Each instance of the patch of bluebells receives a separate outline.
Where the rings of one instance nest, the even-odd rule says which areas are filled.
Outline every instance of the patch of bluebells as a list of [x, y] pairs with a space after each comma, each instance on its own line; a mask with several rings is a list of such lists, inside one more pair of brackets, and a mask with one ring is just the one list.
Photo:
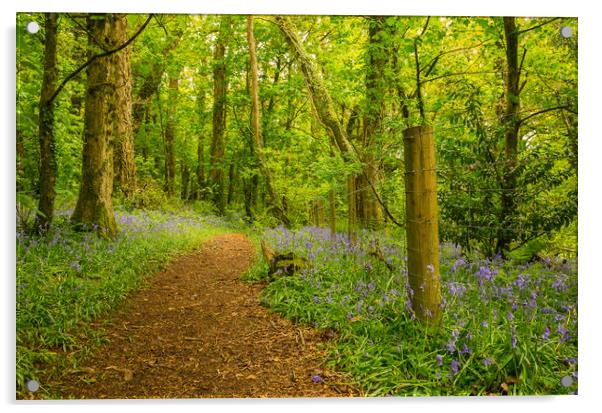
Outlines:
[[[357, 243], [351, 243], [345, 234], [331, 234], [327, 228], [306, 227], [296, 232], [280, 227], [267, 231], [265, 238], [279, 252], [291, 252], [309, 259], [309, 269], [303, 273], [305, 278], [294, 282], [299, 291], [307, 291], [306, 299], [300, 296], [297, 303], [307, 317], [317, 314], [333, 327], [353, 330], [354, 334], [367, 335], [369, 339], [375, 339], [377, 334], [389, 334], [386, 339], [379, 338], [378, 343], [390, 343], [391, 349], [399, 348], [400, 340], [408, 340], [423, 352], [430, 351], [432, 367], [430, 379], [446, 371], [451, 378], [476, 368], [486, 374], [495, 361], [505, 359], [510, 355], [517, 360], [524, 359], [523, 352], [529, 352], [528, 359], [541, 364], [542, 370], [555, 375], [565, 357], [575, 357], [577, 349], [577, 279], [576, 266], [570, 261], [558, 262], [554, 260], [517, 265], [498, 256], [484, 259], [465, 255], [456, 245], [442, 245], [440, 266], [443, 314], [442, 327], [437, 335], [429, 337], [422, 335], [398, 337], [396, 323], [407, 323], [414, 319], [411, 303], [413, 292], [409, 287], [406, 268], [407, 259], [402, 244], [381, 234], [367, 232], [359, 233]], [[376, 246], [395, 269], [391, 272], [369, 253]], [[550, 353], [541, 350], [555, 348], [545, 344], [555, 342], [559, 351]], [[267, 288], [266, 293], [284, 287], [274, 283]], [[333, 292], [328, 286], [335, 281], [341, 287]], [[323, 287], [317, 290], [311, 280], [319, 280]], [[385, 327], [378, 329], [375, 325], [390, 326], [391, 332]], [[313, 296], [321, 297], [320, 303], [312, 300]], [[460, 369], [466, 362], [472, 365], [466, 369]], [[443, 363], [443, 353], [448, 361]], [[290, 310], [281, 307], [284, 313]]]

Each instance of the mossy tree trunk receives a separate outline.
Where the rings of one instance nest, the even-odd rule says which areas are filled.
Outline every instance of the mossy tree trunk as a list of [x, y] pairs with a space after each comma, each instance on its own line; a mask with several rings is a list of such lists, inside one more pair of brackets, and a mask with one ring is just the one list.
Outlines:
[[176, 172], [175, 149], [175, 121], [176, 115], [175, 110], [178, 93], [178, 79], [176, 75], [170, 75], [169, 80], [169, 95], [170, 99], [167, 111], [167, 120], [165, 128], [165, 190], [169, 196], [175, 195], [175, 178]]
[[497, 235], [496, 251], [503, 253], [507, 250], [511, 241], [511, 232], [505, 229], [508, 225], [512, 225], [511, 218], [516, 207], [515, 195], [516, 179], [516, 161], [518, 149], [518, 136], [520, 124], [519, 114], [520, 102], [520, 71], [518, 57], [518, 43], [519, 33], [514, 17], [503, 17], [506, 59], [505, 96], [506, 104], [503, 121], [504, 125], [505, 164], [502, 182], [500, 220], [500, 228]]
[[251, 108], [251, 120], [255, 146], [255, 152], [261, 172], [264, 177], [270, 208], [275, 217], [288, 227], [290, 222], [284, 211], [281, 202], [281, 198], [277, 193], [274, 187], [272, 177], [269, 169], [267, 165], [267, 160], [264, 151], [263, 142], [260, 124], [258, 74], [255, 40], [253, 30], [253, 16], [249, 15], [247, 21], [247, 37], [250, 60], [250, 70], [251, 78], [250, 84]]
[[358, 197], [361, 201], [358, 209], [361, 210], [360, 220], [364, 227], [374, 229], [380, 227], [384, 221], [382, 209], [370, 187], [369, 181], [376, 186], [379, 175], [376, 153], [377, 149], [377, 138], [382, 130], [382, 120], [384, 116], [384, 101], [388, 88], [385, 76], [385, 70], [387, 63], [387, 48], [388, 34], [384, 27], [384, 16], [373, 16], [368, 19], [368, 35], [366, 75], [365, 83], [366, 93], [363, 126], [363, 151], [364, 174], [358, 178]]
[[54, 211], [56, 178], [57, 174], [57, 166], [55, 150], [54, 123], [54, 101], [49, 101], [56, 87], [57, 75], [57, 25], [58, 15], [54, 13], [45, 13], [45, 30], [44, 71], [39, 106], [39, 122], [38, 127], [40, 150], [40, 197], [38, 207], [39, 212], [36, 217], [36, 228], [45, 229], [52, 221]]
[[[136, 188], [136, 171], [132, 114], [132, 77], [129, 47], [125, 49], [115, 55], [116, 66], [114, 71], [116, 88], [116, 116], [114, 129], [115, 143], [115, 152], [114, 167], [115, 179], [121, 191], [128, 200], [132, 197]], [[118, 42], [122, 44], [128, 40], [127, 27], [127, 14], [117, 14], [115, 25], [116, 29], [115, 36]]]
[[[115, 80], [116, 54], [95, 59], [87, 67], [87, 80], [84, 125], [84, 138], [81, 185], [76, 206], [71, 219], [77, 228], [95, 229], [104, 236], [111, 238], [117, 234], [112, 201], [113, 177], [113, 137], [116, 102], [115, 96], [116, 90]], [[117, 36], [117, 16], [110, 14], [92, 14], [87, 17], [88, 42], [90, 55], [96, 54], [97, 45], [106, 50], [114, 49], [119, 43]]]

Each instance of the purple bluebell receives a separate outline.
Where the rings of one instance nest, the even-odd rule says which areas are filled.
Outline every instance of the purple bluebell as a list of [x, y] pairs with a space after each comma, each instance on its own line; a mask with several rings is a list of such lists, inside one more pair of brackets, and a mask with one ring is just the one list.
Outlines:
[[452, 360], [450, 364], [450, 368], [453, 374], [457, 374], [459, 370], [460, 363], [456, 360], [454, 360], [456, 359]]

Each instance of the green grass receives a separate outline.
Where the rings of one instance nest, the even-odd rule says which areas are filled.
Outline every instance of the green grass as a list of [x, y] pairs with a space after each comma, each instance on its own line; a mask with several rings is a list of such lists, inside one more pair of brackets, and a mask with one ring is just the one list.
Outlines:
[[[16, 376], [18, 394], [22, 394], [26, 380], [47, 377], [57, 368], [73, 367], [89, 349], [102, 341], [102, 330], [92, 328], [90, 323], [120, 305], [128, 293], [142, 287], [146, 279], [162, 269], [170, 260], [199, 246], [210, 237], [228, 230], [231, 225], [224, 221], [211, 217], [200, 217], [191, 210], [182, 210], [177, 213], [151, 212], [117, 213], [117, 219], [120, 230], [117, 239], [110, 241], [89, 233], [73, 232], [67, 222], [69, 210], [57, 217], [53, 228], [44, 236], [32, 236], [17, 232]], [[42, 380], [41, 394], [45, 389]]]
[[[522, 264], [507, 261], [464, 256], [454, 247], [442, 246], [441, 269], [444, 303], [444, 316], [439, 328], [425, 328], [413, 318], [410, 308], [402, 237], [389, 238], [377, 233], [365, 233], [356, 245], [351, 245], [342, 234], [334, 242], [324, 230], [309, 228], [294, 232], [279, 228], [266, 232], [265, 237], [277, 252], [290, 251], [310, 259], [311, 267], [292, 277], [282, 277], [270, 283], [263, 291], [262, 300], [265, 305], [293, 320], [319, 328], [331, 328], [339, 332], [337, 343], [330, 348], [329, 366], [348, 372], [366, 395], [375, 396], [400, 395], [471, 395], [500, 394], [506, 385], [508, 394], [527, 395], [554, 394], [571, 394], [577, 390], [577, 266], [572, 262], [551, 261]], [[377, 242], [396, 271], [389, 271], [385, 265], [367, 253]], [[258, 262], [247, 278], [259, 279], [266, 264]], [[564, 388], [559, 381], [565, 376], [571, 376], [574, 384]]]

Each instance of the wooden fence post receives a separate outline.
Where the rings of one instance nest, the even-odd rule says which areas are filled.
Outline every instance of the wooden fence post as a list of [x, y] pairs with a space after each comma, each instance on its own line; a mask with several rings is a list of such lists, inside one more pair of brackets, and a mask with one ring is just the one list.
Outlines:
[[435, 147], [432, 127], [425, 125], [408, 128], [404, 132], [404, 148], [406, 203], [406, 220], [408, 263], [408, 279], [411, 290], [410, 295], [413, 311], [417, 318], [426, 324], [433, 325], [438, 323], [441, 317], [441, 293], [439, 267], [438, 214], [436, 186], [437, 184], [436, 175]]

